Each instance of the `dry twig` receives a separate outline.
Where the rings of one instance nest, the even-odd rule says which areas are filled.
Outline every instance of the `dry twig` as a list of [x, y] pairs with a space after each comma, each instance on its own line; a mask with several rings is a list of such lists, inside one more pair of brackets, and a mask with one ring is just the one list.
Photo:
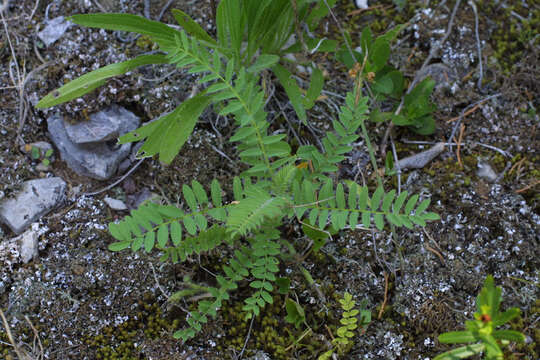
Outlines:
[[385, 307], [387, 303], [388, 297], [389, 278], [388, 274], [385, 272], [384, 271], [385, 283], [385, 287], [383, 303], [382, 304], [378, 314], [378, 318], [379, 320], [381, 319], [384, 312]]

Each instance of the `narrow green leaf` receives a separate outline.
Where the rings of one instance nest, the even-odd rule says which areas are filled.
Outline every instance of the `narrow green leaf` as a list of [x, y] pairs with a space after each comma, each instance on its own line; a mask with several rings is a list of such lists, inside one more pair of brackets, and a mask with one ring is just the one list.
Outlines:
[[150, 231], [146, 233], [144, 240], [144, 246], [145, 250], [147, 253], [151, 251], [153, 248], [155, 244], [155, 233], [152, 231]]
[[402, 206], [403, 206], [404, 202], [408, 195], [408, 193], [407, 191], [403, 191], [396, 199], [396, 200], [394, 203], [393, 210], [394, 214], [399, 214], [400, 211]]
[[384, 227], [384, 220], [383, 215], [379, 213], [375, 213], [374, 216], [374, 220], [375, 226], [376, 226], [378, 230], [382, 231]]
[[223, 116], [233, 113], [239, 110], [243, 107], [243, 103], [237, 100], [233, 100], [229, 102], [227, 106], [220, 111], [218, 115]]
[[222, 206], [222, 191], [219, 182], [215, 179], [213, 179], [211, 185], [211, 194], [212, 202], [215, 207], [219, 207]]
[[198, 210], [198, 206], [195, 195], [194, 195], [193, 191], [188, 185], [184, 184], [182, 187], [182, 191], [185, 199], [188, 205], [193, 212], [195, 212]]
[[187, 231], [190, 235], [195, 235], [197, 231], [197, 227], [192, 217], [188, 216], [183, 219], [184, 221], [184, 225]]
[[256, 60], [247, 70], [248, 72], [253, 73], [257, 73], [265, 69], [269, 68], [278, 63], [279, 59], [279, 56], [275, 55], [267, 54], [261, 54]]
[[182, 228], [179, 222], [175, 221], [170, 224], [170, 234], [172, 242], [174, 246], [179, 246], [181, 242], [182, 238]]
[[433, 360], [449, 360], [464, 359], [480, 353], [485, 349], [485, 344], [473, 344], [457, 348], [452, 350], [436, 356]]
[[133, 242], [131, 246], [132, 251], [134, 252], [138, 251], [142, 247], [144, 240], [145, 239], [141, 236], [142, 237], [137, 237]]
[[108, 249], [111, 251], [120, 251], [130, 247], [131, 243], [132, 242], [128, 240], [128, 241], [115, 242], [108, 245]]
[[339, 182], [336, 188], [336, 200], [337, 208], [344, 209], [346, 208], [345, 198], [343, 185], [340, 183]]
[[307, 104], [305, 104], [307, 109], [311, 108], [320, 95], [324, 85], [324, 79], [322, 71], [318, 67], [314, 67], [311, 76], [311, 81], [306, 96]]
[[396, 191], [393, 189], [387, 193], [384, 197], [382, 207], [381, 205], [381, 210], [386, 213], [388, 213], [390, 210], [390, 206], [391, 206], [395, 196]]
[[424, 199], [418, 206], [415, 210], [415, 214], [418, 215], [420, 215], [426, 210], [430, 203], [430, 199]]
[[419, 195], [415, 194], [416, 195], [411, 196], [407, 202], [404, 210], [404, 214], [408, 215], [411, 213], [415, 206], [417, 201], [418, 201]]
[[203, 187], [198, 181], [194, 180], [192, 182], [192, 188], [194, 192], [199, 204], [202, 205], [206, 205], [208, 202], [208, 198], [206, 192]]
[[371, 223], [371, 217], [369, 212], [363, 212], [362, 215], [362, 223], [365, 228], [369, 228]]
[[302, 96], [298, 85], [292, 75], [287, 69], [277, 63], [272, 69], [274, 73], [283, 87], [288, 96], [291, 103], [296, 112], [299, 119], [305, 124], [307, 120], [307, 117], [303, 103]]
[[49, 93], [36, 104], [35, 108], [46, 108], [72, 100], [92, 91], [101, 85], [105, 84], [105, 80], [111, 77], [124, 74], [142, 65], [155, 64], [162, 64], [170, 62], [165, 55], [141, 55], [139, 57], [119, 63], [109, 65], [85, 74], [78, 78]]
[[357, 201], [357, 193], [358, 185], [355, 183], [351, 183], [349, 186], [348, 203], [349, 209], [356, 209]]
[[172, 10], [173, 15], [180, 26], [187, 32], [192, 36], [200, 40], [205, 41], [213, 45], [217, 45], [216, 41], [196, 22], [187, 14], [177, 9]]
[[371, 208], [372, 210], [376, 210], [379, 208], [380, 202], [384, 194], [384, 189], [380, 186], [379, 186], [374, 193], [371, 202]]
[[162, 249], [163, 248], [164, 248], [168, 240], [169, 236], [169, 230], [167, 225], [164, 225], [160, 226], [157, 233], [157, 237], [158, 247]]

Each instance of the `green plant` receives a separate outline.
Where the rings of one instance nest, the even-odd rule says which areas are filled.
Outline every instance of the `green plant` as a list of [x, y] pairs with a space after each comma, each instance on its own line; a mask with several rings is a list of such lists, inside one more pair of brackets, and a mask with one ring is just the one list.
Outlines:
[[30, 152], [31, 158], [34, 160], [40, 160], [41, 158], [41, 164], [45, 166], [45, 167], [49, 166], [50, 162], [50, 158], [52, 157], [53, 153], [53, 149], [49, 149], [45, 150], [40, 148], [36, 146], [32, 146]]
[[[384, 101], [393, 103], [392, 111], [382, 111], [378, 108], [372, 110], [369, 119], [374, 122], [382, 122], [390, 120], [394, 124], [400, 126], [406, 126], [413, 131], [419, 134], [426, 135], [433, 133], [435, 129], [435, 123], [431, 115], [436, 108], [430, 101], [430, 96], [436, 83], [429, 78], [425, 78], [407, 92], [403, 75], [400, 71], [388, 63], [391, 50], [390, 44], [397, 36], [404, 26], [398, 26], [375, 39], [369, 27], [364, 28], [361, 35], [359, 51], [350, 52], [346, 47], [338, 51], [338, 57], [350, 70], [353, 75], [359, 72], [369, 81], [373, 97], [380, 102]], [[347, 39], [348, 43], [352, 43], [351, 39]]]
[[496, 330], [496, 328], [507, 323], [512, 319], [520, 315], [520, 310], [517, 308], [511, 308], [504, 312], [500, 312], [499, 308], [501, 300], [501, 288], [495, 287], [493, 278], [491, 275], [486, 278], [484, 285], [477, 298], [477, 312], [474, 313], [475, 320], [466, 321], [466, 331], [457, 331], [445, 333], [439, 336], [440, 343], [476, 343], [468, 345], [446, 352], [435, 357], [434, 360], [440, 360], [463, 359], [484, 352], [487, 360], [503, 359], [503, 352], [501, 348], [506, 345], [511, 341], [518, 342], [522, 342], [526, 339], [523, 334], [514, 330]]
[[[355, 335], [353, 331], [358, 328], [358, 320], [357, 315], [361, 314], [361, 320], [360, 327], [366, 327], [371, 321], [371, 312], [365, 309], [359, 310], [355, 309], [355, 303], [350, 293], [346, 292], [343, 298], [339, 300], [343, 311], [342, 317], [339, 322], [343, 325], [337, 329], [337, 336], [333, 341], [333, 345], [336, 346], [340, 355], [344, 355], [346, 351], [346, 347], [351, 344], [350, 338], [351, 340]], [[335, 350], [331, 349], [319, 356], [318, 360], [326, 360], [330, 359]]]
[[[322, 141], [322, 149], [311, 145], [301, 146], [293, 153], [285, 134], [269, 134], [261, 72], [271, 70], [282, 80], [300, 119], [305, 117], [305, 111], [314, 101], [322, 88], [322, 81], [317, 72], [305, 97], [293, 94], [296, 84], [288, 83], [286, 67], [278, 64], [287, 51], [311, 49], [320, 51], [325, 41], [309, 37], [308, 33], [287, 50], [280, 50], [291, 33], [300, 33], [299, 20], [312, 29], [327, 10], [322, 1], [260, 1], [222, 0], [217, 10], [217, 40], [213, 38], [183, 12], [176, 10], [172, 12], [184, 30], [178, 31], [164, 24], [132, 15], [114, 14], [76, 15], [70, 18], [75, 23], [93, 27], [136, 32], [149, 36], [167, 55], [142, 55], [132, 60], [98, 69], [67, 84], [43, 98], [37, 106], [50, 106], [73, 99], [101, 85], [109, 77], [124, 73], [140, 65], [166, 63], [188, 68], [190, 73], [198, 74], [204, 89], [170, 113], [120, 138], [121, 143], [145, 140], [138, 157], [158, 156], [162, 162], [170, 163], [191, 133], [199, 116], [206, 107], [212, 105], [220, 115], [234, 118], [237, 128], [229, 140], [237, 145], [239, 159], [247, 165], [247, 170], [233, 179], [231, 194], [224, 194], [220, 183], [213, 179], [208, 190], [196, 180], [181, 187], [185, 208], [151, 203], [144, 204], [120, 221], [109, 225], [109, 231], [117, 241], [108, 246], [111, 251], [128, 250], [150, 252], [156, 248], [161, 254], [160, 261], [184, 262], [196, 255], [227, 247], [231, 256], [224, 258], [213, 285], [199, 285], [186, 280], [183, 289], [170, 297], [173, 302], [188, 296], [199, 298], [196, 307], [188, 313], [185, 328], [174, 333], [174, 337], [186, 340], [194, 337], [239, 286], [246, 286], [252, 290], [244, 301], [245, 320], [258, 316], [265, 305], [273, 302], [272, 294], [277, 284], [280, 293], [288, 292], [289, 282], [281, 276], [280, 262], [295, 251], [294, 246], [281, 232], [283, 223], [299, 222], [308, 236], [316, 236], [322, 242], [321, 233], [331, 234], [347, 228], [355, 229], [358, 224], [383, 230], [387, 223], [399, 227], [426, 226], [426, 221], [438, 219], [438, 215], [427, 210], [430, 199], [419, 200], [419, 196], [393, 190], [386, 192], [381, 182], [371, 196], [367, 187], [335, 180], [338, 165], [352, 149], [351, 144], [359, 138], [358, 128], [368, 144], [372, 163], [377, 167], [365, 125], [368, 98], [362, 96], [363, 75], [359, 74], [353, 90], [347, 94], [338, 119], [332, 121], [334, 131], [328, 131]], [[290, 315], [287, 321], [297, 322], [303, 318], [297, 308], [296, 316]]]

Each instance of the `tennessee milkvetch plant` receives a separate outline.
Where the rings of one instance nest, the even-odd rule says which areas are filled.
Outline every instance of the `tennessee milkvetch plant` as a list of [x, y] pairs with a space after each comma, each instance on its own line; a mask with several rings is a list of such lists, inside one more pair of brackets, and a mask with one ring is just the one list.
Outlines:
[[[120, 138], [121, 143], [145, 140], [137, 157], [157, 156], [166, 164], [172, 161], [193, 130], [204, 108], [213, 107], [219, 115], [234, 118], [236, 128], [229, 140], [236, 145], [239, 158], [248, 168], [232, 180], [232, 193], [225, 194], [219, 180], [203, 185], [195, 179], [180, 188], [186, 207], [145, 203], [118, 222], [109, 224], [110, 233], [117, 241], [109, 245], [109, 250], [158, 251], [161, 261], [186, 262], [193, 256], [228, 247], [230, 256], [222, 259], [221, 270], [212, 285], [199, 285], [186, 282], [187, 287], [173, 294], [169, 300], [178, 301], [186, 295], [204, 293], [186, 319], [184, 328], [176, 331], [173, 336], [185, 340], [193, 338], [239, 287], [250, 289], [242, 307], [247, 320], [259, 315], [266, 304], [274, 302], [272, 295], [282, 273], [280, 264], [294, 246], [282, 232], [282, 225], [297, 222], [307, 236], [357, 228], [358, 224], [383, 230], [389, 226], [410, 228], [438, 219], [438, 214], [428, 211], [429, 199], [420, 200], [419, 195], [385, 190], [381, 184], [372, 192], [365, 186], [334, 179], [339, 164], [359, 138], [358, 129], [368, 141], [364, 123], [368, 117], [368, 98], [362, 95], [363, 74], [359, 74], [354, 88], [347, 93], [338, 118], [332, 121], [333, 128], [321, 139], [322, 148], [305, 144], [293, 151], [285, 134], [270, 133], [265, 101], [267, 97], [261, 85], [265, 81], [262, 72], [273, 72], [282, 84], [300, 120], [307, 122], [306, 110], [313, 106], [321, 91], [324, 81], [321, 71], [314, 65], [309, 89], [303, 94], [290, 76], [284, 55], [296, 51], [335, 51], [335, 42], [313, 36], [312, 32], [328, 11], [325, 2], [332, 6], [336, 1], [242, 0], [222, 0], [217, 9], [216, 23], [217, 35], [213, 38], [184, 12], [173, 9], [173, 15], [182, 29], [178, 30], [165, 24], [129, 14], [101, 14], [73, 15], [70, 20], [81, 25], [112, 30], [130, 31], [146, 35], [159, 46], [161, 53], [141, 55], [131, 60], [106, 66], [78, 78], [50, 93], [38, 103], [38, 107], [48, 107], [76, 98], [104, 84], [108, 78], [128, 72], [139, 66], [153, 64], [171, 64], [198, 75], [201, 91], [185, 101], [172, 112]], [[294, 33], [297, 40], [293, 45], [282, 49]]]

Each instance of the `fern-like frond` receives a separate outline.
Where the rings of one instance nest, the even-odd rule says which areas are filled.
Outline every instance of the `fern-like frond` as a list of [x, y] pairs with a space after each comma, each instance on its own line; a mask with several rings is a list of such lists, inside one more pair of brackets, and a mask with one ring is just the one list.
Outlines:
[[241, 200], [231, 209], [227, 223], [227, 228], [232, 236], [240, 235], [243, 236], [261, 226], [267, 218], [275, 218], [283, 216], [282, 208], [286, 203], [286, 199], [279, 197], [273, 197], [265, 190], [258, 186], [250, 186], [245, 189], [245, 198]]
[[336, 165], [345, 159], [344, 155], [352, 150], [351, 144], [355, 142], [360, 136], [355, 133], [362, 123], [367, 117], [367, 105], [368, 97], [362, 97], [356, 105], [353, 93], [349, 92], [346, 97], [346, 104], [341, 107], [341, 111], [339, 115], [339, 119], [332, 122], [335, 133], [327, 132], [325, 137], [321, 140], [324, 148], [322, 153], [315, 146], [311, 145], [301, 146], [297, 152], [298, 157], [306, 161], [310, 161], [313, 167], [315, 177], [323, 174], [321, 173], [334, 172], [338, 170]]
[[[230, 236], [222, 235], [223, 227], [208, 229], [208, 221], [225, 222], [227, 218], [228, 210], [236, 204], [222, 204], [221, 187], [215, 179], [212, 183], [210, 193], [212, 205], [207, 194], [200, 182], [193, 181], [191, 185], [183, 184], [182, 191], [185, 202], [191, 211], [187, 213], [183, 210], [171, 205], [161, 205], [149, 202], [134, 210], [119, 223], [109, 223], [109, 230], [112, 236], [119, 241], [109, 245], [109, 250], [116, 251], [131, 248], [133, 252], [143, 249], [148, 253], [155, 247], [162, 250], [168, 249], [169, 246], [176, 247], [177, 251], [167, 250], [164, 259], [171, 258], [174, 262], [178, 261], [178, 257], [183, 260], [193, 252], [206, 251], [205, 247], [209, 247], [214, 237], [218, 237], [220, 242], [224, 241], [228, 242], [232, 241]], [[191, 236], [184, 239], [184, 234]], [[215, 243], [214, 247], [220, 243]]]
[[256, 291], [244, 301], [245, 303], [243, 309], [246, 313], [246, 318], [248, 319], [254, 316], [258, 316], [261, 310], [267, 303], [272, 304], [273, 300], [271, 293], [273, 290], [273, 283], [277, 280], [275, 275], [279, 270], [279, 261], [277, 257], [280, 253], [280, 245], [275, 240], [279, 239], [280, 234], [278, 229], [268, 228], [255, 235], [251, 242], [251, 255], [253, 259], [253, 263], [251, 271], [254, 280], [250, 282], [250, 287]]
[[349, 194], [345, 193], [344, 186], [340, 183], [334, 188], [332, 180], [328, 179], [318, 190], [310, 181], [306, 180], [301, 184], [297, 182], [293, 187], [295, 212], [297, 217], [307, 217], [309, 223], [324, 229], [329, 222], [337, 229], [342, 229], [348, 226], [354, 229], [359, 223], [368, 229], [374, 223], [375, 227], [380, 230], [384, 229], [385, 221], [398, 227], [412, 228], [414, 225], [425, 226], [427, 221], [436, 220], [440, 217], [435, 213], [426, 211], [431, 200], [426, 199], [417, 204], [419, 196], [415, 195], [409, 196], [408, 192], [404, 191], [397, 197], [394, 189], [386, 193], [382, 187], [378, 187], [370, 199], [367, 187], [358, 185], [353, 182], [349, 183]]

